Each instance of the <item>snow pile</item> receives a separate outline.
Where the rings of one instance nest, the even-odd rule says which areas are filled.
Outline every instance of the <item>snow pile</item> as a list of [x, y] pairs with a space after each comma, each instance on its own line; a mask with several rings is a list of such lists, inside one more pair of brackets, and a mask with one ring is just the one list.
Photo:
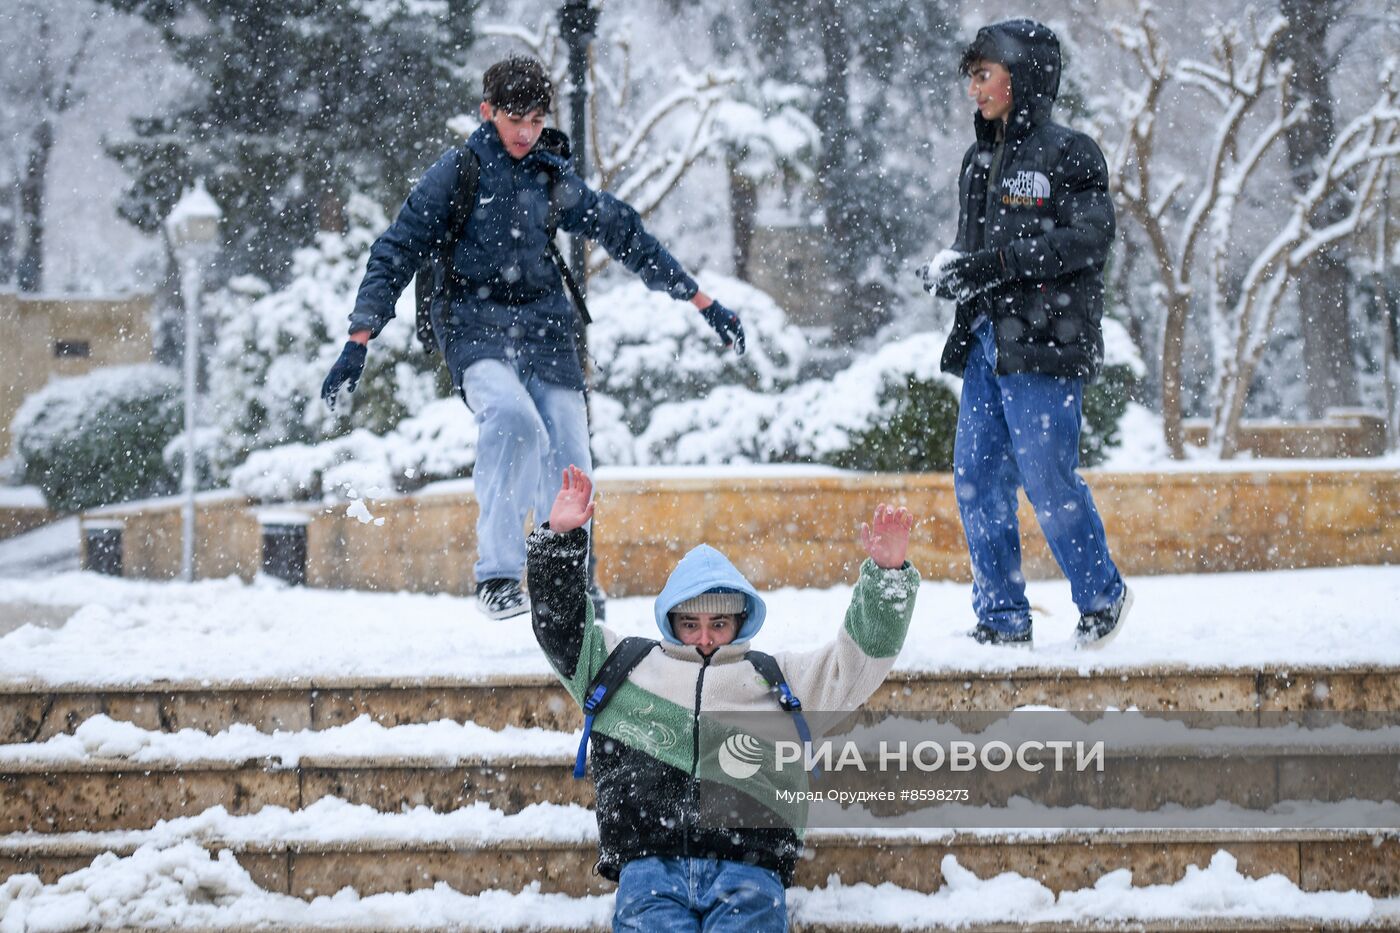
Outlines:
[[1131, 874], [1126, 868], [1103, 875], [1093, 887], [1056, 894], [1039, 882], [1011, 872], [983, 880], [961, 866], [953, 855], [946, 855], [940, 863], [946, 886], [932, 894], [909, 891], [892, 885], [843, 885], [834, 877], [826, 888], [791, 892], [792, 920], [801, 923], [841, 923], [857, 916], [864, 922], [898, 925], [933, 924], [953, 928], [979, 923], [1089, 923], [1170, 920], [1303, 918], [1356, 923], [1376, 917], [1378, 907], [1389, 910], [1391, 904], [1379, 904], [1364, 892], [1306, 892], [1280, 874], [1255, 880], [1239, 872], [1236, 858], [1224, 851], [1217, 851], [1206, 869], [1188, 865], [1184, 879], [1172, 884], [1131, 887]]
[[0, 486], [0, 508], [33, 509], [42, 509], [48, 506], [42, 490], [38, 486], [28, 485], [24, 486], [8, 487]]
[[62, 931], [135, 926], [165, 928], [266, 924], [275, 928], [293, 926], [343, 929], [349, 926], [375, 930], [428, 928], [479, 929], [586, 929], [606, 926], [611, 917], [612, 897], [573, 898], [540, 892], [536, 884], [519, 893], [492, 891], [473, 896], [459, 894], [442, 883], [430, 890], [363, 897], [348, 889], [310, 902], [261, 890], [227, 850], [212, 858], [193, 841], [166, 847], [146, 846], [125, 859], [109, 854], [98, 857], [91, 866], [45, 886], [33, 875], [16, 875], [0, 885], [0, 933], [31, 930]]
[[[404, 930], [440, 927], [459, 929], [606, 928], [611, 920], [613, 896], [572, 897], [541, 893], [536, 883], [517, 893], [497, 891], [465, 896], [440, 883], [431, 889], [362, 897], [349, 889], [308, 902], [260, 889], [228, 850], [212, 857], [193, 841], [163, 846], [150, 843], [124, 859], [109, 853], [49, 886], [32, 875], [15, 875], [0, 886], [0, 931], [42, 930], [58, 931], [127, 926], [173, 927], [251, 925], [387, 929]], [[1173, 884], [1133, 888], [1127, 870], [1111, 871], [1090, 888], [1056, 894], [1037, 881], [1010, 872], [982, 880], [947, 854], [940, 865], [946, 886], [931, 895], [888, 885], [844, 885], [834, 876], [824, 888], [789, 891], [790, 918], [795, 924], [886, 924], [905, 927], [932, 925], [955, 929], [979, 923], [1091, 923], [1169, 920], [1278, 919], [1356, 923], [1396, 916], [1394, 900], [1376, 900], [1361, 892], [1305, 892], [1280, 874], [1254, 880], [1240, 873], [1235, 859], [1221, 850], [1206, 869], [1188, 867], [1185, 878]]]
[[23, 832], [0, 836], [0, 854], [20, 851], [37, 844], [55, 844], [81, 847], [106, 846], [114, 850], [148, 847], [166, 848], [188, 842], [237, 848], [277, 849], [283, 846], [336, 847], [357, 843], [380, 846], [453, 844], [479, 847], [524, 840], [561, 844], [595, 844], [598, 837], [595, 812], [582, 806], [547, 803], [529, 804], [515, 813], [506, 813], [479, 801], [442, 813], [422, 805], [391, 813], [325, 796], [298, 810], [268, 805], [252, 814], [233, 816], [222, 806], [212, 807], [198, 815], [158, 821], [151, 829], [64, 833]]

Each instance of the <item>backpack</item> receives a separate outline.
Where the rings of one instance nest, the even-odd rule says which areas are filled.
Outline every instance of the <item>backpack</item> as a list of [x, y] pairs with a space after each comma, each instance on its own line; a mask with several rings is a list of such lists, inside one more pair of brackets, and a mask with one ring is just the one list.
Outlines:
[[[609, 655], [591, 681], [586, 691], [583, 706], [585, 717], [584, 729], [577, 752], [573, 776], [578, 780], [586, 775], [588, 743], [595, 719], [611, 701], [615, 692], [641, 660], [661, 642], [640, 636], [628, 636], [621, 640]], [[783, 710], [792, 714], [799, 737], [807, 747], [811, 745], [810, 731], [801, 710], [801, 702], [790, 690], [775, 658], [763, 652], [750, 650], [743, 656], [768, 683], [771, 691], [778, 694], [777, 702]]]
[[[431, 310], [435, 302], [445, 297], [452, 282], [452, 254], [476, 205], [481, 164], [474, 152], [464, 146], [458, 165], [457, 179], [451, 200], [447, 238], [437, 242], [424, 258], [415, 274], [416, 335], [425, 352], [431, 354], [439, 349], [431, 317]], [[547, 247], [552, 260], [559, 271], [579, 315], [585, 325], [592, 323], [583, 294], [555, 242], [561, 208], [557, 200], [557, 176], [551, 184], [547, 229]], [[559, 130], [547, 128], [542, 131], [538, 145], [563, 158], [569, 158], [570, 144], [567, 136]]]

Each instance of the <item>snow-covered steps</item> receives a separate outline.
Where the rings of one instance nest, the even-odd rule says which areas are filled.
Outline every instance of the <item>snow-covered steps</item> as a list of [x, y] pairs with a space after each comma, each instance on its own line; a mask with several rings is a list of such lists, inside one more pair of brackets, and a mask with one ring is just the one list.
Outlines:
[[[348, 886], [364, 895], [425, 889], [441, 882], [466, 895], [494, 889], [516, 891], [537, 883], [540, 891], [578, 896], [608, 892], [611, 886], [591, 871], [597, 856], [593, 813], [578, 806], [537, 805], [509, 815], [478, 803], [444, 815], [420, 808], [393, 815], [327, 798], [300, 812], [272, 807], [248, 817], [231, 816], [220, 807], [141, 832], [49, 835], [28, 833], [0, 837], [0, 878], [31, 872], [47, 883], [86, 866], [104, 852], [130, 855], [144, 848], [194, 843], [213, 853], [226, 849], [263, 889], [305, 897], [330, 895]], [[1135, 884], [1170, 884], [1211, 863], [1217, 852], [1226, 851], [1243, 875], [1257, 879], [1278, 873], [1305, 891], [1359, 890], [1378, 897], [1400, 896], [1400, 834], [1358, 830], [1179, 830], [1057, 831], [888, 830], [812, 831], [797, 877], [798, 886], [821, 886], [837, 875], [843, 884], [891, 884], [910, 891], [936, 892], [948, 882], [948, 855], [981, 878], [1014, 871], [1055, 892], [1091, 887], [1110, 871], [1129, 870]]]
[[[31, 875], [0, 882], [0, 916], [18, 929], [180, 929], [186, 931], [365, 931], [606, 931], [613, 907], [612, 894], [571, 896], [543, 891], [541, 884], [466, 894], [446, 885], [373, 895], [351, 889], [308, 899], [261, 887], [230, 852], [214, 857], [196, 841], [153, 837], [129, 856], [101, 855], [90, 865], [47, 884]], [[796, 933], [885, 933], [958, 929], [978, 933], [1108, 929], [1218, 931], [1380, 930], [1400, 923], [1400, 899], [1375, 897], [1360, 891], [1307, 891], [1285, 873], [1256, 877], [1228, 852], [1216, 851], [1203, 865], [1187, 867], [1177, 881], [1150, 883], [1122, 868], [1100, 875], [1088, 886], [1056, 892], [1032, 877], [1006, 872], [975, 870], [959, 861], [967, 852], [945, 855], [937, 865], [943, 884], [933, 892], [910, 890], [890, 882], [870, 884], [831, 878], [789, 891], [790, 928]]]
[[[330, 797], [392, 813], [420, 806], [443, 813], [481, 802], [511, 815], [535, 804], [593, 804], [593, 782], [571, 777], [577, 734], [511, 727], [499, 731], [451, 721], [384, 727], [363, 717], [341, 727], [267, 734], [243, 724], [220, 733], [154, 731], [99, 715], [82, 723], [73, 735], [58, 735], [44, 742], [0, 746], [0, 832], [69, 832], [143, 829], [170, 817], [193, 816], [219, 804], [238, 816], [270, 808], [305, 810]], [[1045, 814], [1027, 816], [1004, 809], [1029, 796], [1046, 806], [1096, 808], [1080, 817], [1050, 816], [1053, 825], [1086, 825], [1062, 820], [1093, 818], [1096, 825], [1188, 825], [1177, 808], [1191, 806], [1193, 825], [1400, 826], [1400, 802], [1395, 801], [1396, 731], [1361, 734], [1343, 779], [1328, 749], [1297, 739], [1263, 745], [1249, 732], [1183, 743], [1171, 727], [1159, 734], [1146, 722], [1126, 722], [1138, 747], [1116, 747], [1107, 754], [1105, 779], [1034, 781], [963, 778], [970, 797], [952, 806], [969, 812], [939, 816], [955, 825], [990, 825], [976, 807], [994, 807], [991, 825], [1045, 826]], [[827, 770], [819, 787], [829, 794], [914, 786], [915, 778], [896, 786], [854, 767]], [[910, 804], [869, 802], [873, 815], [907, 814]], [[1178, 815], [1155, 821], [1151, 814], [1165, 809]], [[1317, 801], [1302, 813], [1298, 801]]]
[[[234, 683], [190, 682], [111, 686], [0, 683], [0, 743], [33, 742], [73, 730], [85, 720], [100, 713], [150, 729], [221, 731], [236, 723], [249, 723], [265, 731], [319, 729], [342, 725], [364, 715], [387, 726], [450, 719], [498, 729], [510, 726], [570, 731], [582, 725], [577, 709], [551, 675], [520, 674], [511, 676], [453, 679], [315, 678]], [[866, 705], [872, 709], [919, 710], [1001, 710], [1036, 704], [1067, 709], [1139, 708], [1145, 710], [1400, 710], [1400, 665], [1235, 668], [1177, 665], [1101, 669], [1083, 668], [1026, 666], [1002, 671], [895, 672]]]
[[272, 806], [299, 810], [325, 797], [339, 797], [389, 813], [422, 805], [443, 813], [478, 800], [513, 813], [534, 802], [592, 804], [593, 783], [571, 778], [576, 734], [510, 727], [498, 731], [448, 720], [386, 728], [363, 717], [345, 725], [317, 731], [264, 733], [248, 725], [236, 725], [215, 735], [188, 729], [173, 733], [149, 730], [99, 714], [81, 723], [72, 735], [59, 735], [41, 743], [0, 745], [0, 833], [31, 830], [52, 832], [147, 828], [164, 818], [195, 815], [217, 804], [243, 815]]

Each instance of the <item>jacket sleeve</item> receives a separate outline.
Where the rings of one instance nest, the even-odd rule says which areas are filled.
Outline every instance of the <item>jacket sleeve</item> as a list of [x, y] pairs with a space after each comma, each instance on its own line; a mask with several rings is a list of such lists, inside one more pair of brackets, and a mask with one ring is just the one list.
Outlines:
[[392, 224], [372, 245], [366, 271], [359, 288], [350, 320], [350, 333], [368, 329], [375, 337], [395, 314], [394, 308], [398, 298], [434, 245], [447, 239], [462, 150], [458, 148], [445, 153], [424, 175], [410, 193]]
[[784, 652], [777, 657], [791, 688], [806, 709], [817, 711], [848, 711], [857, 708], [877, 690], [892, 667], [906, 637], [921, 576], [907, 561], [903, 569], [883, 570], [868, 559], [863, 563], [841, 631], [834, 640], [811, 652]]
[[1059, 162], [1058, 191], [1055, 195], [1055, 222], [1053, 228], [1041, 235], [1015, 240], [1003, 248], [1003, 257], [1014, 279], [1044, 281], [1103, 264], [1106, 260], [1115, 235], [1114, 209], [1109, 191], [1107, 165], [1097, 145], [1086, 136], [1076, 133]]
[[688, 300], [698, 292], [698, 285], [678, 261], [644, 227], [638, 211], [619, 199], [604, 192], [594, 192], [575, 174], [568, 172], [561, 178], [560, 207], [560, 227], [568, 233], [583, 235], [601, 244], [613, 258], [639, 277], [652, 290], [666, 292], [675, 299]]
[[527, 569], [532, 607], [532, 623], [536, 638], [556, 673], [576, 701], [580, 703], [591, 679], [601, 667], [616, 639], [594, 619], [593, 608], [587, 594], [588, 533], [580, 528], [559, 535], [542, 526], [527, 538]]

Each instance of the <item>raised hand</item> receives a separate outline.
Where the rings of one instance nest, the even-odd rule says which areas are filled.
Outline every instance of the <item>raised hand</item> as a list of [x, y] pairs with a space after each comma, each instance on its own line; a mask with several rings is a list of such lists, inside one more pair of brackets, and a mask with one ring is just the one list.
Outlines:
[[905, 564], [910, 533], [914, 524], [914, 517], [905, 507], [896, 508], [882, 503], [877, 505], [871, 523], [862, 523], [860, 531], [861, 544], [876, 565], [884, 569], [899, 569]]
[[591, 500], [593, 488], [592, 481], [584, 471], [571, 464], [562, 474], [561, 487], [552, 506], [548, 521], [551, 530], [560, 533], [571, 531], [584, 525], [593, 517], [594, 505]]

